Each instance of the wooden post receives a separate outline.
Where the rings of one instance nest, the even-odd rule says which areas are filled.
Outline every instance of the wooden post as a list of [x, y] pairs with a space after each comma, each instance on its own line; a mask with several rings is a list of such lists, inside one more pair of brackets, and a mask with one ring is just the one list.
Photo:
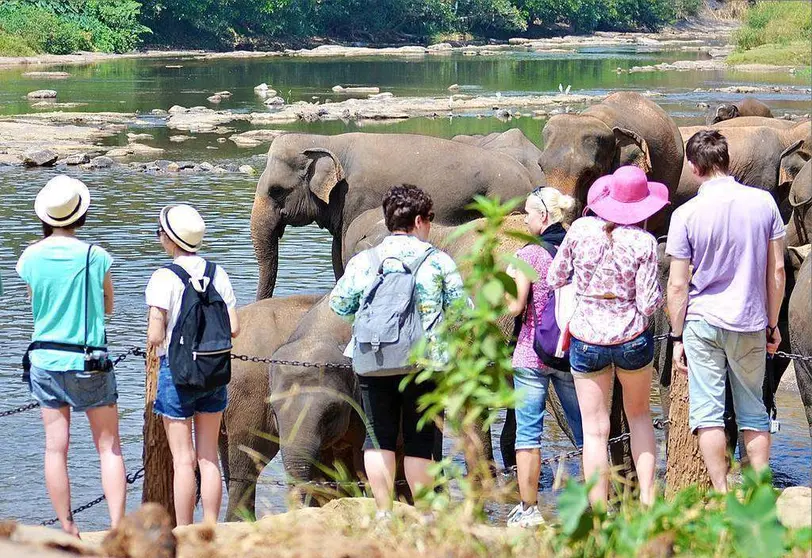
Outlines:
[[153, 502], [162, 505], [169, 513], [172, 519], [172, 525], [175, 526], [175, 516], [173, 492], [173, 465], [172, 458], [161, 419], [153, 413], [153, 405], [157, 392], [159, 366], [159, 361], [154, 348], [149, 347], [147, 352], [145, 388], [145, 407], [143, 437], [143, 462], [145, 470], [142, 497], [142, 503]]
[[665, 493], [667, 498], [672, 497], [675, 493], [689, 485], [696, 484], [704, 491], [711, 487], [710, 479], [699, 449], [697, 437], [690, 432], [688, 421], [689, 414], [688, 391], [688, 378], [686, 374], [673, 371], [672, 376], [669, 416], [670, 422], [668, 431], [666, 475], [665, 480], [666, 486]]

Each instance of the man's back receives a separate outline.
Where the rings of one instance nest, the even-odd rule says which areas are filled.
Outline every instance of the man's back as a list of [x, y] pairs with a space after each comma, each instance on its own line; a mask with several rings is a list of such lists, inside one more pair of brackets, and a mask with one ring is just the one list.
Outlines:
[[764, 329], [767, 325], [767, 310], [766, 277], [769, 242], [782, 237], [786, 233], [776, 203], [767, 192], [739, 184], [731, 177], [711, 179], [703, 184], [697, 196], [676, 210], [673, 214], [668, 236], [667, 253], [678, 259], [689, 259], [693, 267], [686, 320], [704, 319], [712, 325], [731, 331], [750, 332]]

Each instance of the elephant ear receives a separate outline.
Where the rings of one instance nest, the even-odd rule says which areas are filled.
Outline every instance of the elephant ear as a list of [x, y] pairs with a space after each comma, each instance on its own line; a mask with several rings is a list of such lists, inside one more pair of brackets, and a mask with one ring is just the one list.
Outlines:
[[[804, 146], [804, 140], [797, 140], [780, 154], [779, 159], [777, 186], [789, 185], [800, 170], [803, 165], [808, 159], [803, 152], [798, 152]], [[792, 157], [795, 153], [799, 154], [797, 158]]]
[[308, 159], [306, 170], [308, 177], [310, 190], [318, 198], [325, 203], [329, 203], [329, 199], [331, 191], [339, 182], [345, 178], [343, 167], [334, 153], [324, 148], [311, 148], [303, 150], [303, 153]]
[[647, 174], [651, 172], [652, 168], [649, 146], [644, 138], [632, 130], [618, 127], [612, 128], [615, 137], [616, 147], [616, 166], [633, 165], [639, 167]]

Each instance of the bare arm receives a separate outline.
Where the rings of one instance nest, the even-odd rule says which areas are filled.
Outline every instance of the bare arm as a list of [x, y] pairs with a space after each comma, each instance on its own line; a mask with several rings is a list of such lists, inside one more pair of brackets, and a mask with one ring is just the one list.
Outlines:
[[[669, 276], [667, 288], [667, 308], [673, 336], [681, 336], [683, 332], [685, 317], [687, 311], [690, 274], [689, 260], [673, 258], [670, 265]], [[673, 350], [673, 365], [676, 371], [687, 373], [687, 364], [684, 353], [684, 347], [682, 341], [674, 341]]]
[[148, 319], [147, 340], [150, 346], [156, 347], [162, 344], [166, 335], [166, 310], [151, 306], [149, 309]]
[[512, 317], [518, 317], [524, 310], [526, 306], [531, 286], [531, 282], [529, 280], [521, 271], [517, 271], [514, 278], [517, 286], [517, 296], [515, 299], [507, 295], [508, 311]]
[[229, 308], [228, 312], [231, 328], [231, 337], [235, 338], [239, 335], [240, 331], [240, 326], [238, 316], [236, 312], [236, 308]]
[[104, 277], [103, 283], [104, 303], [104, 311], [106, 315], [112, 315], [114, 308], [114, 291], [111, 272], [107, 271]]
[[784, 241], [782, 237], [769, 242], [767, 268], [767, 293], [768, 331], [767, 349], [770, 354], [774, 353], [780, 344], [781, 337], [777, 327], [780, 309], [785, 293], [786, 276], [784, 262]]

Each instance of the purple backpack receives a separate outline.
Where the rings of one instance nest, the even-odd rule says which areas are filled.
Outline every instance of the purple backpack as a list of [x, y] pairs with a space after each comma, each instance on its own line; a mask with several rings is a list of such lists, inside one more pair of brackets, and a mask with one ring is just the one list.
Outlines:
[[[556, 305], [556, 294], [554, 290], [540, 313], [535, 315], [534, 339], [533, 343], [534, 349], [542, 362], [546, 365], [557, 370], [570, 371], [569, 350], [564, 351], [564, 357], [556, 357], [556, 352], [561, 334], [561, 330], [557, 322], [555, 313]], [[557, 252], [557, 247], [549, 242], [541, 241], [541, 245], [554, 258]], [[532, 296], [533, 290], [531, 284], [529, 306], [535, 312], [535, 307]]]

